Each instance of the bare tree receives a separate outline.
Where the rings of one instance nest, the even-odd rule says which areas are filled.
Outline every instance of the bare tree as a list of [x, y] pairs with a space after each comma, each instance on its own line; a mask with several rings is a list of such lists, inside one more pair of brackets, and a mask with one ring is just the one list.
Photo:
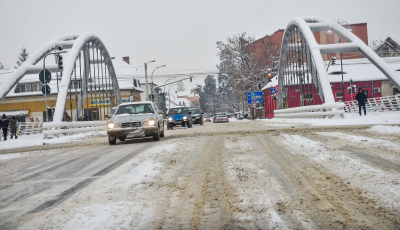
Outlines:
[[377, 39], [372, 40], [372, 41], [369, 45], [369, 47], [375, 51], [377, 51], [377, 49], [386, 41], [381, 38], [379, 38]]

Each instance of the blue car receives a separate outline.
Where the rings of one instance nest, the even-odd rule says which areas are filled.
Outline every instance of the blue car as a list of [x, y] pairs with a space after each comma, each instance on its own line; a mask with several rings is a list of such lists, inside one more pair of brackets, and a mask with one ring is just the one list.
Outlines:
[[173, 129], [173, 126], [181, 125], [183, 127], [187, 126], [188, 128], [192, 128], [193, 123], [191, 115], [191, 113], [187, 107], [176, 107], [170, 109], [167, 115], [167, 129]]

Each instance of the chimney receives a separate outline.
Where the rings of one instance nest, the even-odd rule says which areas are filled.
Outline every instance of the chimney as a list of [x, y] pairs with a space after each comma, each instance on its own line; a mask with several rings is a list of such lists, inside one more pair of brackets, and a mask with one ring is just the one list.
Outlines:
[[128, 64], [130, 64], [129, 56], [125, 57], [123, 57], [123, 61], [124, 61]]

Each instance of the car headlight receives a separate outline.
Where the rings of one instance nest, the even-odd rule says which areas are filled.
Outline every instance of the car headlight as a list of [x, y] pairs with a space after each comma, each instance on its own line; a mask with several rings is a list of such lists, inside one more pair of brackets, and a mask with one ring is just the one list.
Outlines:
[[173, 120], [171, 116], [170, 118], [169, 116], [168, 121], [172, 121]]
[[185, 116], [184, 115], [183, 120], [187, 120], [187, 116]]
[[109, 122], [108, 125], [107, 125], [109, 129], [113, 129], [115, 125], [113, 122]]
[[148, 123], [150, 126], [154, 126], [156, 122], [155, 121], [152, 117], [148, 122]]

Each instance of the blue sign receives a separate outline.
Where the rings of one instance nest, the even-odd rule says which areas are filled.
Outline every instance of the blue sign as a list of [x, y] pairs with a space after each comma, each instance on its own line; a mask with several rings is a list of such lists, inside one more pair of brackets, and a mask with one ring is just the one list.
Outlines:
[[247, 95], [248, 100], [248, 104], [259, 103], [263, 103], [263, 96], [261, 91], [256, 91], [258, 92], [248, 92]]
[[271, 88], [271, 94], [276, 94], [276, 92], [275, 88]]

